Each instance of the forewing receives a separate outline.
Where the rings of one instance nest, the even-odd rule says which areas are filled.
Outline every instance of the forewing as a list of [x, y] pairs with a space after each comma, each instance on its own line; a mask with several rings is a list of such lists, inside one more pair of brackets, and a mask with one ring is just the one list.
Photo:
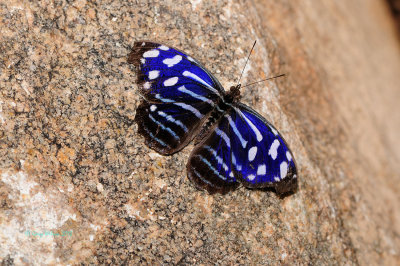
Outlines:
[[235, 175], [245, 186], [255, 188], [274, 187], [279, 194], [292, 191], [297, 187], [297, 172], [295, 162], [292, 154], [283, 138], [273, 126], [260, 115], [248, 106], [241, 104], [237, 104], [226, 116], [229, 122], [231, 130], [229, 135], [232, 145], [232, 157], [233, 171]]
[[135, 42], [134, 46], [128, 58], [128, 62], [133, 63], [137, 69], [137, 81], [141, 93], [147, 100], [161, 102], [165, 99], [172, 99], [172, 100], [186, 103], [190, 102], [209, 101], [214, 102], [225, 93], [220, 84], [198, 61], [178, 50], [161, 44], [143, 41]]
[[231, 141], [229, 137], [230, 131], [228, 120], [222, 118], [209, 132], [207, 137], [196, 146], [189, 158], [187, 165], [188, 178], [193, 181], [198, 188], [206, 189], [211, 193], [218, 192], [225, 193], [235, 188], [238, 184], [234, 176], [231, 161]]
[[128, 62], [133, 63], [137, 69], [138, 84], [140, 92], [144, 98], [138, 109], [135, 119], [138, 125], [139, 133], [145, 137], [148, 146], [163, 154], [171, 154], [178, 151], [188, 144], [201, 125], [213, 108], [218, 98], [223, 96], [224, 92], [218, 81], [202, 66], [196, 60], [176, 49], [157, 43], [142, 41], [144, 42], [136, 42], [128, 58]]

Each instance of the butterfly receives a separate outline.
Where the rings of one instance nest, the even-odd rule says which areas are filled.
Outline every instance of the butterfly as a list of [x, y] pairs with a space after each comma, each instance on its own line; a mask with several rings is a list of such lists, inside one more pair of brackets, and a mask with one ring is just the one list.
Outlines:
[[204, 67], [197, 60], [177, 49], [158, 43], [146, 41], [139, 41], [134, 43], [132, 50], [128, 56], [128, 62], [134, 64], [137, 70], [137, 82], [139, 91], [143, 98], [136, 112], [135, 121], [138, 126], [138, 132], [145, 137], [145, 144], [162, 155], [170, 155], [180, 151], [194, 139], [195, 147], [190, 156], [187, 165], [187, 175], [199, 189], [205, 189], [211, 193], [225, 193], [236, 188], [240, 183], [249, 188], [274, 188], [278, 194], [284, 194], [297, 189], [297, 171], [293, 155], [284, 139], [270, 123], [253, 109], [239, 102], [241, 85], [232, 86], [227, 93], [218, 80]]

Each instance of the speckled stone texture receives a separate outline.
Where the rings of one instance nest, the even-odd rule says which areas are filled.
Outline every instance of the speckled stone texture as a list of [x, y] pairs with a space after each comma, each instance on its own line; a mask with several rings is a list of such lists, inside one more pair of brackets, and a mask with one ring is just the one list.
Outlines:
[[[375, 0], [333, 1], [308, 0], [304, 1], [218, 1], [194, 0], [186, 2], [168, 1], [32, 1], [2, 0], [0, 4], [0, 261], [6, 265], [35, 264], [190, 264], [381, 264], [392, 265], [400, 263], [400, 106], [400, 48], [395, 27], [386, 2]], [[243, 84], [286, 72], [285, 78], [244, 88], [242, 102], [252, 106], [273, 123], [288, 141], [299, 166], [299, 191], [282, 199], [271, 191], [250, 190], [242, 187], [226, 195], [212, 195], [195, 189], [186, 177], [185, 167], [192, 145], [170, 157], [161, 156], [146, 147], [133, 121], [140, 97], [136, 91], [134, 66], [127, 64], [127, 56], [134, 41], [143, 39], [162, 42], [179, 48], [201, 61], [228, 88], [238, 78], [253, 40], [259, 41], [243, 78]]]

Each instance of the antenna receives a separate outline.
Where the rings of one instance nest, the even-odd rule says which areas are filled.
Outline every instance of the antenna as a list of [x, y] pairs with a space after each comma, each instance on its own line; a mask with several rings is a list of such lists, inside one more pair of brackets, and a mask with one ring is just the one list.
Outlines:
[[238, 86], [244, 72], [246, 66], [248, 62], [253, 49], [254, 49], [255, 43], [256, 45], [256, 40], [255, 40], [253, 45], [248, 56], [245, 64], [240, 76], [237, 83]]
[[269, 80], [281, 77], [287, 75], [285, 74], [282, 74], [268, 78], [258, 81], [248, 84], [247, 84], [243, 86], [241, 86], [242, 88], [245, 87], [256, 84], [257, 83], [258, 83]]

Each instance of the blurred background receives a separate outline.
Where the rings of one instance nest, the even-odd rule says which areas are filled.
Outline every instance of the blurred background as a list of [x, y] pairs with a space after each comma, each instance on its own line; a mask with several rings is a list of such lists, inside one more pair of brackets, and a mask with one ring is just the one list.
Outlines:
[[398, 0], [388, 0], [388, 2], [389, 4], [396, 21], [399, 28], [400, 30], [400, 1]]

